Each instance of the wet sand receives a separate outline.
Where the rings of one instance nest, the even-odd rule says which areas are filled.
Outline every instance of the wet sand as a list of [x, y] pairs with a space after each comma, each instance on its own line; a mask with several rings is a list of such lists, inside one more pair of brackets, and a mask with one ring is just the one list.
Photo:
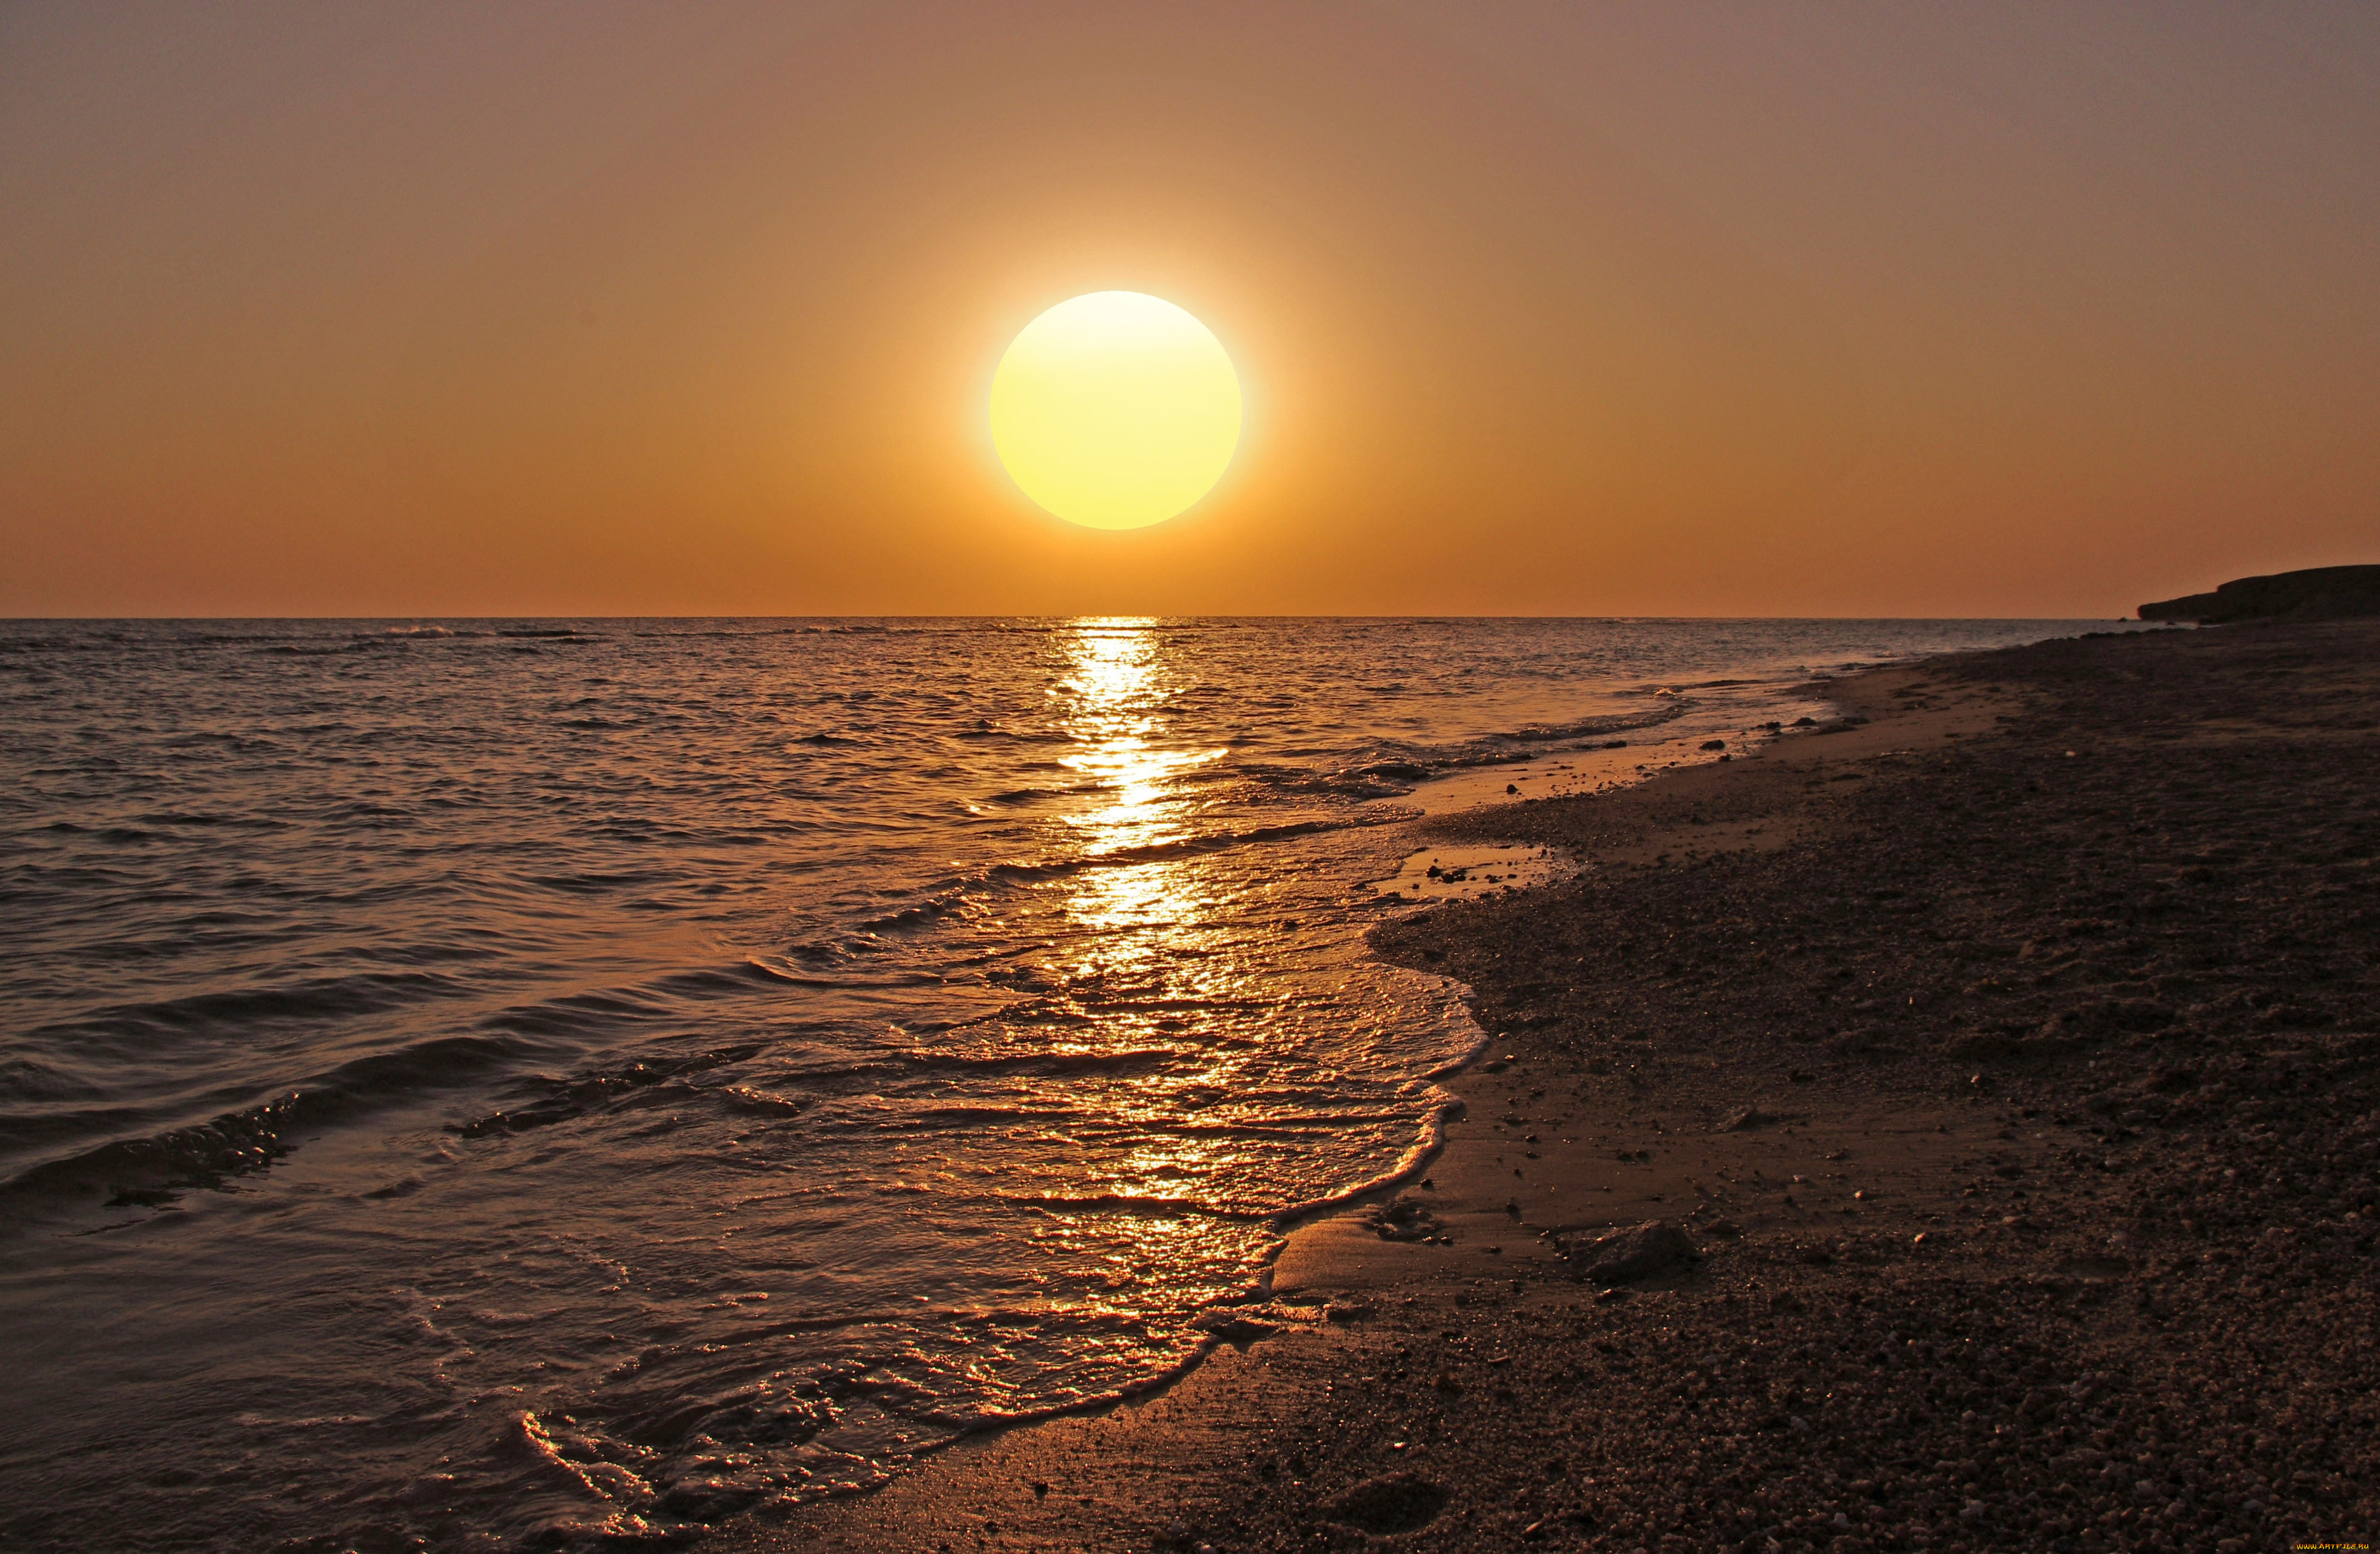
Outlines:
[[[2341, 622], [2091, 637], [1873, 673], [1831, 687], [1847, 722], [1610, 795], [1512, 804], [1427, 822], [1432, 840], [1555, 845], [1587, 864], [1564, 884], [1394, 916], [1373, 931], [1380, 954], [1464, 979], [1495, 1050], [1452, 1083], [1467, 1106], [1422, 1185], [1296, 1232], [1273, 1285], [1206, 1366], [1154, 1399], [957, 1446], [880, 1494], [739, 1527], [729, 1546], [865, 1549], [2276, 1548], [2380, 1536], [2380, 1357], [2373, 1342], [2379, 1273], [2380, 622]], [[1607, 1236], [1651, 1220], [1677, 1229], [1694, 1256], [1645, 1269], [1618, 1267]]]

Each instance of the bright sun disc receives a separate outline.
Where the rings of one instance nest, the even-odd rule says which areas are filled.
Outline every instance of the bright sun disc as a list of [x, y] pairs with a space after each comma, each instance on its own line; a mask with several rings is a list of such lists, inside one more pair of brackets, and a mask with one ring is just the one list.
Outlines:
[[1081, 526], [1114, 529], [1139, 528], [1174, 516], [1202, 498], [1221, 476], [1235, 452], [1242, 423], [1242, 394], [1233, 367], [1218, 339], [1194, 315], [1162, 299], [1135, 292], [1109, 291], [1077, 297], [1044, 311], [1021, 332], [1003, 356], [993, 380], [988, 410], [991, 435], [1002, 462], [1027, 496], [1050, 513]]

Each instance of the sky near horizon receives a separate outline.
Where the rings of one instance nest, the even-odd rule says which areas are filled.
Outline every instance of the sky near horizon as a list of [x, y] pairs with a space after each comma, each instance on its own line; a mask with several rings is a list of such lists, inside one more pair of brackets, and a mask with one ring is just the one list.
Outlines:
[[[2380, 560], [2380, 10], [2354, 5], [1342, 4], [581, 4], [11, 6], [0, 30], [0, 614], [1363, 613], [2107, 616], [2250, 572]], [[1031, 319], [1069, 297], [1117, 289], [1163, 297], [1207, 325], [1237, 368], [1246, 419], [1222, 483], [1179, 518], [1126, 531], [1076, 528], [1033, 505], [994, 456], [984, 405], [1001, 353]]]

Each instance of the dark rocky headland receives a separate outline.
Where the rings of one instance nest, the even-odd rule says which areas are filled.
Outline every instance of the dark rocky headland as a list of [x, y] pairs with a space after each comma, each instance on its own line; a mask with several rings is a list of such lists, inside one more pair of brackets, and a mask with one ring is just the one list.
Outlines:
[[2380, 615], [2380, 565], [2350, 565], [2310, 569], [2238, 579], [2219, 585], [2214, 591], [2140, 605], [2139, 615], [2143, 621], [2220, 624], [2265, 619], [2322, 619]]
[[1424, 837], [1522, 839], [1572, 850], [1588, 867], [1566, 884], [1383, 920], [1379, 953], [1465, 979], [1496, 1049], [1453, 1083], [1469, 1105], [1425, 1184], [1296, 1234], [1275, 1287], [1202, 1369], [1157, 1400], [955, 1449], [879, 1496], [747, 1529], [759, 1545], [870, 1548], [1490, 1549], [2279, 1549], [2380, 1534], [2380, 621], [2095, 636], [1842, 681], [1843, 722], [1619, 793], [1500, 806], [1433, 824]]

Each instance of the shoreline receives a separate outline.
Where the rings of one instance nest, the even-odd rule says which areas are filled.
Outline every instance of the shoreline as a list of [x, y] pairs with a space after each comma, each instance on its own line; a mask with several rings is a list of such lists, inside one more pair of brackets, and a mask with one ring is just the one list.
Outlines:
[[[2379, 1529], [2372, 1473], [2332, 1443], [2369, 1436], [2372, 1358], [2323, 1354], [2322, 1332], [2371, 1328], [2372, 1028], [2368, 910], [2380, 626], [2345, 624], [2068, 639], [1868, 671], [1824, 687], [1863, 723], [1597, 795], [1500, 805], [1422, 821], [1421, 838], [1574, 846], [1585, 873], [1521, 895], [1400, 914], [1371, 930], [1377, 953], [1467, 982], [1489, 1057], [1445, 1082], [1466, 1104], [1385, 1241], [1358, 1211], [1301, 1223], [1273, 1267], [1272, 1303], [1181, 1380], [1129, 1403], [956, 1443], [877, 1493], [727, 1530], [722, 1548], [1653, 1547], [1673, 1535], [1694, 1547], [2254, 1547]], [[1681, 1227], [1701, 1256], [1614, 1288], [1580, 1279], [1597, 1236], [1652, 1219]], [[2246, 931], [2323, 970], [2314, 982], [2224, 957]], [[2212, 871], [2247, 889], [2234, 903], [2190, 891]], [[2297, 1127], [2222, 1121], [2278, 1104]], [[2223, 1316], [2242, 1299], [2262, 1303], [2252, 1337]]]

